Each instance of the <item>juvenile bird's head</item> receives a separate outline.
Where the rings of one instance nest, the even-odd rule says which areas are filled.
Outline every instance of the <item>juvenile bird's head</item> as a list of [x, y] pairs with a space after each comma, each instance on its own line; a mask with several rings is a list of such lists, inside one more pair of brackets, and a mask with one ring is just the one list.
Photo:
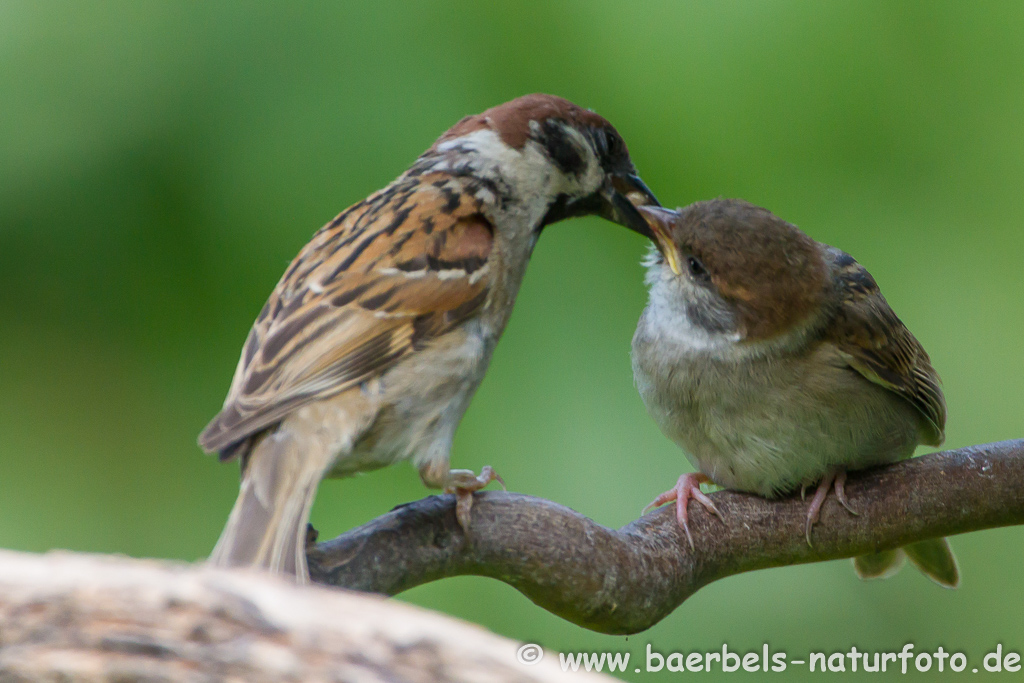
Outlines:
[[509, 223], [535, 235], [546, 225], [574, 216], [598, 215], [652, 238], [647, 222], [634, 207], [645, 205], [659, 206], [656, 199], [637, 174], [622, 137], [607, 120], [564, 99], [550, 95], [534, 94], [524, 96], [463, 119], [441, 136], [416, 165], [424, 170], [446, 171], [478, 182], [477, 196], [491, 206], [493, 211], [510, 219]]
[[763, 208], [738, 200], [703, 201], [675, 211], [651, 207], [640, 208], [650, 223], [657, 249], [647, 263], [652, 302], [676, 321], [678, 330], [685, 330], [690, 344], [696, 347], [719, 348], [739, 343], [749, 346], [783, 339], [802, 332], [833, 306], [834, 288], [824, 246]]

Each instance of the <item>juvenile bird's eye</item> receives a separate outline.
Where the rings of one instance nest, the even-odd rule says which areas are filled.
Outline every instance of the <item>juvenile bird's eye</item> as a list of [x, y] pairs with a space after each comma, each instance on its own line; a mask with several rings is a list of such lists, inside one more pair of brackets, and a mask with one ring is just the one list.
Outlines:
[[709, 275], [706, 269], [699, 259], [690, 255], [687, 260], [688, 267], [691, 275], [696, 279], [705, 280], [709, 278]]

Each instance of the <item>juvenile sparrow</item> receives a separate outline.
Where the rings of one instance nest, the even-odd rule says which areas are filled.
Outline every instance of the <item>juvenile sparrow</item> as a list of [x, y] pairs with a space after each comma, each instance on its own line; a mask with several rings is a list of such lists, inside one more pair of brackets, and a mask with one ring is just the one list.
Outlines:
[[224, 459], [241, 458], [241, 492], [210, 559], [216, 565], [258, 567], [308, 581], [304, 544], [308, 518], [318, 483], [326, 476], [345, 476], [411, 458], [425, 485], [457, 493], [459, 521], [467, 528], [472, 493], [498, 477], [486, 466], [478, 478], [472, 471], [449, 469], [449, 454], [455, 430], [481, 380], [509, 316], [533, 248], [544, 226], [568, 217], [597, 214], [650, 237], [648, 225], [632, 204], [657, 203], [637, 174], [622, 138], [607, 120], [556, 96], [528, 95], [459, 121], [390, 185], [347, 209], [318, 231], [290, 265], [257, 318], [242, 351], [224, 407], [199, 437], [200, 446]]
[[[924, 349], [890, 308], [871, 275], [847, 253], [817, 242], [765, 209], [737, 200], [714, 200], [675, 211], [644, 207], [657, 245], [648, 261], [649, 304], [641, 316], [632, 344], [633, 369], [639, 393], [660, 429], [683, 449], [699, 473], [683, 475], [674, 488], [658, 497], [651, 506], [675, 500], [677, 517], [692, 544], [685, 509], [690, 497], [719, 514], [698, 484], [709, 482], [771, 498], [818, 482], [807, 516], [805, 533], [810, 544], [811, 530], [833, 482], [838, 500], [852, 512], [842, 489], [846, 471], [909, 458], [919, 443], [938, 446], [943, 441], [946, 410], [939, 379]], [[955, 588], [959, 580], [957, 564], [945, 539], [934, 539], [854, 560], [861, 578], [885, 577], [897, 571], [905, 554], [925, 574], [942, 585]]]

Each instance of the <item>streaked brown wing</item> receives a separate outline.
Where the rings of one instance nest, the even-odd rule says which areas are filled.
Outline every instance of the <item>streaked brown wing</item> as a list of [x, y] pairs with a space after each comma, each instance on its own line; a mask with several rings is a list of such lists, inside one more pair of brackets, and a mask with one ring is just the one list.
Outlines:
[[838, 276], [843, 288], [844, 298], [838, 311], [832, 340], [851, 366], [865, 377], [895, 392], [914, 406], [926, 419], [931, 429], [929, 445], [940, 445], [944, 439], [946, 408], [939, 377], [923, 347], [892, 310], [867, 270], [848, 255], [838, 250], [833, 250]]
[[282, 419], [288, 413], [305, 403], [329, 397], [379, 375], [405, 356], [452, 329], [486, 305], [490, 282], [488, 261], [493, 237], [492, 227], [478, 211], [478, 204], [456, 192], [451, 180], [441, 176], [432, 183], [429, 176], [402, 180], [347, 210], [318, 232], [292, 263], [261, 312], [246, 341], [224, 408], [198, 438], [203, 449], [229, 454], [235, 444]]

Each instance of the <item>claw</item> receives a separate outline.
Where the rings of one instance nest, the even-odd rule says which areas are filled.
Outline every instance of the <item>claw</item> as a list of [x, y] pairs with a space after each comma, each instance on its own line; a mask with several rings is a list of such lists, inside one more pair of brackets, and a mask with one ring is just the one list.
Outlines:
[[834, 468], [825, 474], [815, 491], [808, 510], [805, 527], [805, 537], [809, 547], [813, 547], [811, 540], [811, 533], [813, 525], [818, 521], [821, 508], [830, 490], [834, 487], [837, 499], [846, 510], [855, 516], [859, 514], [849, 503], [845, 494], [846, 471], [842, 468]]
[[675, 486], [671, 489], [661, 494], [642, 511], [642, 515], [652, 509], [671, 501], [675, 500], [676, 519], [684, 531], [691, 549], [696, 549], [688, 524], [688, 516], [687, 505], [690, 499], [694, 499], [716, 516], [725, 524], [725, 519], [709, 497], [700, 490], [700, 483], [712, 483], [708, 477], [700, 473], [688, 473], [680, 476]]
[[840, 470], [837, 474], [834, 484], [835, 493], [837, 498], [843, 507], [854, 516], [859, 516], [858, 512], [852, 508], [846, 497], [844, 488], [847, 474], [845, 470]]

